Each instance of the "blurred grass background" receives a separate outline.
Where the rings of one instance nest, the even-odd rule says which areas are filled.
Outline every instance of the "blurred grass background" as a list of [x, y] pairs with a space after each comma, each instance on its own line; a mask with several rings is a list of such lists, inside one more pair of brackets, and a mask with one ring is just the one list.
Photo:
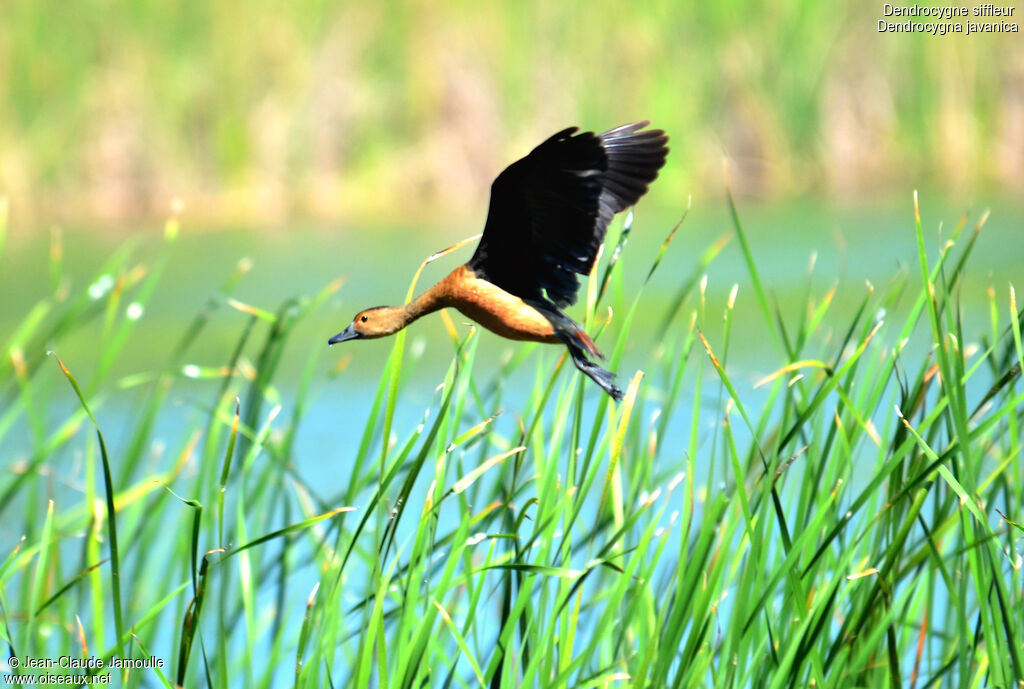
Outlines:
[[357, 222], [481, 218], [490, 181], [496, 172], [551, 132], [572, 123], [595, 130], [646, 117], [671, 133], [673, 153], [652, 203], [678, 209], [688, 193], [721, 190], [726, 160], [732, 188], [743, 197], [770, 200], [804, 197], [872, 199], [897, 185], [904, 200], [907, 184], [962, 194], [1015, 192], [1024, 173], [1024, 45], [1017, 34], [936, 37], [876, 32], [882, 4], [812, 1], [677, 3], [491, 2], [396, 0], [379, 3], [159, 0], [118, 3], [101, 0], [10, 0], [3, 4], [0, 43], [0, 192], [10, 197], [14, 230], [64, 223], [115, 225], [166, 215], [172, 198], [183, 198], [192, 225], [279, 224], [299, 218]]

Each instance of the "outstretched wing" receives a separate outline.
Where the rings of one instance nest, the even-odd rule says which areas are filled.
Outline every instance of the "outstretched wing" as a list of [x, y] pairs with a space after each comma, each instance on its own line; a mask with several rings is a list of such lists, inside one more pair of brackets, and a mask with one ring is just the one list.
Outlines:
[[618, 127], [597, 136], [591, 132], [577, 133], [577, 127], [567, 128], [544, 141], [529, 154], [503, 171], [492, 184], [489, 210], [483, 236], [468, 266], [479, 276], [524, 299], [547, 299], [559, 308], [575, 303], [579, 284], [577, 275], [590, 272], [610, 221], [616, 213], [635, 204], [656, 177], [668, 154], [667, 137], [662, 130], [642, 130], [650, 123], [644, 121]]

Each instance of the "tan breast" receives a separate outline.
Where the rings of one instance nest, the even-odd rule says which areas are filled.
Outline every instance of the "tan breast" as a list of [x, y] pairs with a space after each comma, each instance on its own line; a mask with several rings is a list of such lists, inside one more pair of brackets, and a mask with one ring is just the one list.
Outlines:
[[485, 280], [479, 278], [465, 266], [460, 266], [444, 279], [449, 305], [453, 306], [466, 316], [496, 334], [509, 339], [550, 343], [560, 342], [548, 320], [539, 312], [518, 297]]

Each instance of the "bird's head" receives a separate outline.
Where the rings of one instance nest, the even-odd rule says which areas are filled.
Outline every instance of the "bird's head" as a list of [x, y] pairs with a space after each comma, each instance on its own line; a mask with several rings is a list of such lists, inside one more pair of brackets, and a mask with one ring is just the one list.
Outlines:
[[352, 322], [342, 331], [329, 339], [328, 344], [332, 345], [354, 339], [373, 339], [391, 335], [402, 329], [406, 324], [404, 316], [404, 310], [400, 307], [378, 306], [358, 312]]

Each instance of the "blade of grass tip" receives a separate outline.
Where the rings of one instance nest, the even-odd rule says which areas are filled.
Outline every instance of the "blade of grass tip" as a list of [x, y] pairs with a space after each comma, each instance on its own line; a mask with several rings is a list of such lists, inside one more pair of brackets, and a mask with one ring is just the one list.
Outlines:
[[193, 595], [196, 595], [198, 588], [198, 551], [200, 532], [201, 519], [203, 510], [202, 504], [195, 500], [183, 498], [173, 491], [169, 486], [165, 485], [164, 489], [174, 497], [187, 506], [192, 508], [196, 511], [193, 518], [193, 524], [191, 540], [191, 566], [193, 589]]
[[467, 489], [487, 471], [499, 464], [509, 457], [525, 450], [526, 446], [519, 446], [510, 450], [491, 457], [480, 464], [463, 477], [456, 481], [451, 490], [453, 494], [460, 494]]
[[[734, 283], [728, 295], [722, 321], [722, 326], [720, 366], [724, 371], [724, 366], [728, 364], [729, 347], [731, 340], [732, 324], [739, 287], [739, 283]], [[714, 476], [716, 468], [714, 459], [717, 454], [716, 450], [718, 438], [717, 432], [712, 440], [711, 456], [712, 460], [709, 469], [709, 474]], [[721, 409], [723, 389], [719, 388], [715, 408]], [[754, 431], [755, 438], [760, 436]]]
[[657, 254], [649, 269], [645, 279], [645, 284], [649, 281], [659, 266], [670, 245], [687, 217], [692, 203], [692, 197], [690, 197], [687, 208], [672, 229], [661, 245]]
[[[745, 422], [749, 430], [754, 436], [756, 442], [756, 430], [741, 401], [737, 391], [705, 336], [699, 327], [697, 333], [714, 368], [715, 369]], [[763, 451], [758, 443], [758, 450], [763, 460], [764, 456]]]
[[234, 298], [230, 297], [226, 299], [226, 304], [236, 310], [253, 316], [268, 323], [273, 323], [277, 321], [277, 316], [270, 312], [252, 305], [242, 302]]
[[296, 686], [300, 685], [300, 680], [306, 653], [306, 648], [309, 642], [311, 627], [313, 623], [313, 615], [314, 605], [320, 585], [318, 581], [314, 586], [310, 594], [307, 599], [305, 613], [300, 627], [296, 652], [295, 671]]
[[[441, 604], [435, 599], [431, 599], [432, 603], [439, 613], [443, 621], [455, 639], [457, 645], [462, 654], [470, 665], [473, 672], [481, 687], [485, 686], [485, 681], [481, 670], [464, 637], [454, 623], [451, 617]], [[454, 664], [458, 658], [454, 658], [450, 661]]]
[[[51, 312], [53, 305], [52, 300], [44, 299], [35, 304], [18, 325], [14, 327], [4, 346], [7, 356], [0, 358], [0, 376], [6, 376], [10, 369], [13, 369], [15, 364], [10, 355], [11, 352], [24, 350], [27, 344], [46, 317]], [[26, 376], [30, 375], [31, 369], [25, 371]]]
[[222, 548], [224, 545], [224, 501], [226, 490], [226, 485], [228, 480], [238, 432], [240, 416], [240, 399], [235, 397], [235, 410], [221, 473], [218, 494], [218, 526], [219, 542]]
[[76, 613], [75, 617], [78, 634], [78, 640], [82, 650], [82, 657], [85, 658], [89, 657], [87, 640], [85, 634], [84, 626], [82, 624], [80, 617]]
[[228, 551], [218, 560], [218, 564], [225, 562], [232, 557], [264, 543], [308, 528], [323, 520], [331, 518], [339, 514], [355, 511], [356, 507], [346, 506], [332, 509], [324, 513], [315, 516], [289, 525], [258, 537], [238, 547]]
[[[478, 240], [482, 237], [482, 232], [461, 240], [429, 256], [422, 264], [423, 267], [459, 249]], [[408, 294], [407, 301], [411, 298], [411, 294]]]
[[410, 283], [405, 299], [406, 304], [412, 300], [415, 292], [415, 288], [419, 278], [427, 265], [449, 254], [462, 247], [475, 241], [480, 238], [483, 234], [477, 234], [460, 241], [432, 254], [422, 261], [415, 273]]
[[94, 425], [98, 428], [98, 423], [90, 407], [86, 401], [83, 393], [75, 378], [59, 358], [54, 353], [50, 353], [56, 360], [59, 366], [71, 385], [79, 400], [82, 407]]
[[114, 502], [114, 493], [110, 463], [104, 439], [98, 423], [83, 394], [81, 388], [72, 374], [58, 357], [54, 356], [62, 371], [71, 385], [84, 409], [95, 426], [101, 454], [105, 486], [111, 570], [111, 584], [115, 626], [119, 647], [124, 636], [124, 630], [120, 583], [120, 562], [118, 548], [116, 522], [116, 510]]
[[14, 561], [26, 540], [26, 536], [22, 535], [19, 541], [5, 560], [0, 566], [0, 581], [4, 581], [6, 572]]
[[[832, 303], [839, 286], [839, 282], [835, 282], [828, 289], [821, 301], [813, 311], [808, 316], [807, 324], [804, 332], [807, 338], [817, 330], [821, 322]], [[801, 342], [800, 347], [802, 348], [805, 342]]]

